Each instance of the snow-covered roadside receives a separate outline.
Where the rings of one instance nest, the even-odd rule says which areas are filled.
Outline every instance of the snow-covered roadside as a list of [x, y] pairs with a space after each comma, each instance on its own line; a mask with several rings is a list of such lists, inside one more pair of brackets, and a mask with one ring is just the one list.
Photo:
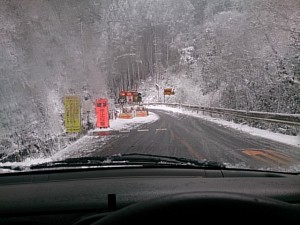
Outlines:
[[157, 109], [164, 110], [177, 113], [194, 116], [203, 119], [219, 124], [226, 127], [230, 127], [240, 131], [248, 133], [252, 135], [263, 137], [269, 139], [293, 146], [300, 147], [300, 136], [294, 136], [277, 133], [248, 126], [248, 125], [234, 123], [234, 122], [223, 120], [221, 119], [203, 115], [200, 113], [193, 112], [193, 111], [181, 108], [175, 108], [162, 105], [157, 106], [153, 105], [148, 107], [150, 109]]
[[91, 133], [101, 131], [124, 130], [122, 129], [134, 129], [143, 124], [148, 123], [152, 123], [159, 119], [159, 117], [157, 114], [150, 112], [149, 111], [149, 116], [145, 117], [135, 117], [132, 119], [122, 119], [118, 118], [115, 120], [110, 120], [110, 127], [108, 128], [97, 128], [93, 130], [89, 131], [89, 133]]
[[[159, 119], [159, 117], [157, 114], [150, 112], [148, 117], [136, 117], [132, 119], [122, 119], [118, 118], [114, 120], [110, 120], [110, 127], [103, 129], [97, 128], [89, 131], [88, 134], [79, 139], [58, 152], [51, 157], [45, 158], [37, 158], [33, 159], [29, 158], [22, 162], [10, 162], [0, 163], [1, 167], [9, 166], [20, 167], [28, 167], [32, 165], [49, 162], [57, 160], [62, 160], [66, 158], [73, 157], [79, 157], [85, 154], [91, 153], [95, 150], [95, 146], [98, 148], [102, 146], [110, 140], [113, 136], [92, 136], [92, 133], [96, 132], [109, 131], [116, 131], [121, 130], [136, 129], [139, 125], [145, 124], [152, 123]], [[7, 172], [7, 169], [0, 169], [0, 173], [3, 172]]]

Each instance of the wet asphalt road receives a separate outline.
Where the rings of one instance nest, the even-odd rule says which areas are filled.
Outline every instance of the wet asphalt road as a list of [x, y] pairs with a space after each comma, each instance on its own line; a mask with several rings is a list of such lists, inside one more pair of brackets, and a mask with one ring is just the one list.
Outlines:
[[284, 168], [289, 168], [299, 164], [300, 160], [300, 147], [291, 146], [267, 139], [241, 132], [231, 128], [225, 127], [209, 121], [187, 115], [159, 110], [150, 110], [161, 117], [156, 122], [143, 125], [136, 129], [110, 133], [115, 136], [106, 144], [92, 153], [93, 156], [105, 156], [114, 154], [135, 153], [139, 153], [161, 155], [190, 158], [200, 160], [204, 159], [221, 162], [225, 162], [228, 166], [266, 169], [279, 167]]

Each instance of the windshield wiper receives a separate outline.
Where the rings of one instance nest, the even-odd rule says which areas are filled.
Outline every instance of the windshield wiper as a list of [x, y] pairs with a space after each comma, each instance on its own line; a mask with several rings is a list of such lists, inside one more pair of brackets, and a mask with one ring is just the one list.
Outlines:
[[30, 169], [50, 168], [65, 167], [79, 167], [86, 166], [90, 167], [95, 166], [99, 167], [112, 166], [127, 166], [131, 165], [141, 166], [145, 167], [146, 166], [166, 166], [197, 167], [215, 169], [220, 169], [225, 168], [225, 165], [221, 163], [207, 160], [198, 161], [196, 160], [177, 157], [148, 154], [134, 153], [130, 153], [128, 154], [120, 154], [104, 157], [92, 157], [70, 158], [59, 161], [55, 161], [34, 165], [30, 166]]
[[180, 157], [170, 156], [156, 155], [152, 154], [134, 153], [130, 153], [126, 154], [122, 154], [122, 158], [127, 158], [133, 160], [140, 160], [145, 159], [149, 161], [161, 163], [160, 164], [168, 163], [172, 163], [180, 165], [186, 165], [198, 167], [214, 168], [218, 169], [223, 168], [225, 168], [225, 164], [218, 162], [214, 161], [210, 161], [206, 159], [200, 161], [198, 160], [191, 159]]

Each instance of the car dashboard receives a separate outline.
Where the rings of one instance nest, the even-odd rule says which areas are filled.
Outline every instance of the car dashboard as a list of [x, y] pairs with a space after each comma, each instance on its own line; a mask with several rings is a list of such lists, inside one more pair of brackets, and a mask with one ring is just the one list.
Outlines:
[[[266, 171], [250, 171], [234, 169], [222, 169], [162, 168], [94, 168], [92, 169], [78, 169], [56, 170], [49, 171], [45, 170], [30, 172], [10, 173], [0, 175], [0, 224], [75, 224], [79, 225], [86, 224], [97, 224], [100, 220], [130, 206], [141, 204], [168, 196], [173, 196], [190, 193], [197, 194], [206, 193], [210, 195], [219, 194], [230, 194], [252, 196], [256, 198], [265, 198], [282, 202], [292, 207], [294, 213], [300, 211], [300, 176], [296, 174], [275, 173]], [[226, 207], [229, 203], [224, 201], [224, 208], [220, 210], [221, 204], [211, 206], [217, 211], [224, 210], [228, 213]], [[202, 206], [211, 203], [203, 201]], [[152, 214], [155, 218], [156, 212], [152, 210]], [[199, 212], [201, 218], [206, 215]], [[172, 209], [174, 214], [179, 209]], [[170, 201], [168, 205], [176, 205]], [[106, 224], [119, 224], [115, 222]], [[237, 214], [232, 210], [232, 215]], [[185, 205], [182, 201], [179, 205]], [[199, 207], [195, 204], [194, 208]], [[180, 209], [182, 214], [185, 213]]]

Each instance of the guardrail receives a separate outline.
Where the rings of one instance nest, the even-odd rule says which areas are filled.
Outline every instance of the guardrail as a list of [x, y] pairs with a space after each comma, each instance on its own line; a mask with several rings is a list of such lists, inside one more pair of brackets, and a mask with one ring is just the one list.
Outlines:
[[158, 102], [160, 103], [146, 103], [143, 105], [164, 105], [173, 107], [177, 107], [195, 110], [205, 112], [224, 115], [230, 115], [235, 117], [248, 119], [259, 120], [269, 122], [278, 123], [295, 126], [299, 126], [300, 128], [300, 114], [288, 114], [280, 113], [262, 112], [254, 111], [238, 110], [222, 108], [207, 107], [201, 106], [184, 104], [176, 103], [162, 103]]

